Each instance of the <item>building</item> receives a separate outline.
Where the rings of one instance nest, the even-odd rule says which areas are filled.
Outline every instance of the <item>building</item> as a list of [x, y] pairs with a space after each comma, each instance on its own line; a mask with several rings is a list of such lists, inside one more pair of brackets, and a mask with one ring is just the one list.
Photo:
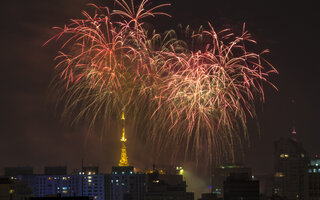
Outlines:
[[291, 137], [286, 139], [282, 138], [275, 142], [275, 150], [274, 157], [275, 155], [274, 172], [274, 182], [273, 191], [274, 195], [281, 197], [287, 198], [289, 200], [308, 199], [308, 183], [307, 168], [308, 160], [306, 157], [306, 152], [302, 146], [302, 144], [297, 141], [296, 137], [296, 133], [294, 129], [293, 129]]
[[157, 172], [159, 171], [154, 171], [153, 173], [147, 174], [146, 183], [146, 189], [145, 200], [168, 200], [172, 199], [177, 200], [193, 200], [194, 198], [194, 193], [188, 192], [186, 192], [187, 184], [186, 186], [186, 181], [183, 180], [183, 176], [178, 174], [164, 174]]
[[12, 187], [11, 180], [8, 178], [0, 178], [0, 200], [11, 200], [13, 199], [14, 191]]
[[127, 199], [137, 200], [141, 200], [144, 198], [145, 188], [145, 174], [139, 174], [134, 172], [134, 168], [131, 166], [117, 166], [112, 168], [112, 173], [110, 176], [110, 199], [113, 200], [120, 200], [124, 199], [125, 196], [126, 198]]
[[87, 196], [93, 199], [100, 200], [105, 200], [105, 194], [106, 196], [105, 187], [105, 174], [100, 174], [90, 175], [79, 173], [80, 174], [68, 175], [38, 175], [34, 176], [34, 180], [33, 191], [35, 197], [42, 197], [55, 196], [58, 194], [62, 197], [83, 196]]
[[224, 200], [259, 200], [259, 181], [255, 180], [252, 180], [251, 175], [250, 177], [248, 173], [231, 173], [229, 177], [228, 176], [225, 182], [224, 180]]
[[11, 191], [10, 189], [11, 197], [14, 199], [26, 199], [32, 196], [33, 194], [33, 190], [31, 186], [32, 184], [33, 186], [33, 168], [31, 167], [7, 167], [4, 169], [5, 173], [5, 178], [10, 179]]
[[106, 186], [111, 189], [109, 191], [108, 198], [112, 200], [122, 200], [126, 199], [135, 200], [143, 200], [145, 191], [145, 174], [134, 173], [134, 167], [129, 165], [126, 147], [125, 143], [127, 140], [125, 134], [125, 117], [123, 112], [121, 117], [122, 123], [122, 136], [121, 141], [122, 145], [121, 150], [121, 157], [118, 166], [112, 167], [112, 172], [110, 176], [110, 183], [109, 181], [110, 186]]
[[308, 167], [308, 172], [309, 190], [309, 199], [312, 200], [320, 200], [320, 158], [318, 158], [317, 156], [310, 160]]
[[217, 197], [222, 198], [224, 193], [223, 188], [223, 184], [226, 179], [232, 174], [230, 173], [247, 173], [251, 178], [252, 173], [252, 169], [244, 166], [240, 164], [230, 164], [226, 165], [222, 165], [219, 167], [213, 169], [212, 178], [212, 193], [218, 194], [217, 195]]
[[260, 200], [266, 200], [271, 198], [269, 197], [272, 197], [273, 180], [274, 178], [273, 173], [271, 174], [262, 174], [258, 175], [256, 174], [253, 176], [251, 177], [255, 180], [258, 180], [259, 182], [259, 188], [260, 196]]
[[52, 197], [58, 195], [62, 197], [87, 196], [92, 199], [101, 200], [106, 200], [106, 188], [105, 184], [106, 180], [106, 175], [102, 174], [93, 174], [97, 172], [96, 167], [94, 172], [92, 168], [86, 170], [89, 173], [80, 172], [77, 174], [67, 175], [67, 167], [44, 167], [45, 174], [41, 175], [33, 175], [32, 176], [33, 172], [32, 168], [6, 168], [6, 174], [11, 181], [11, 185], [14, 192], [14, 196], [19, 199], [24, 199], [32, 196], [37, 197]]

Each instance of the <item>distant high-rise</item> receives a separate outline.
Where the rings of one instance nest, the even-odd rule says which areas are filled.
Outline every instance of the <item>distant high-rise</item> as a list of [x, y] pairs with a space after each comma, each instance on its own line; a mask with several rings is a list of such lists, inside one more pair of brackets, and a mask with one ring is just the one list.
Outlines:
[[230, 164], [228, 165], [222, 165], [218, 167], [213, 169], [212, 180], [212, 192], [216, 194], [219, 198], [223, 197], [223, 192], [224, 194], [223, 188], [223, 184], [227, 177], [231, 175], [231, 173], [247, 173], [251, 178], [252, 173], [252, 169], [239, 164]]
[[282, 138], [275, 142], [275, 155], [274, 172], [274, 184], [273, 193], [278, 196], [287, 198], [289, 200], [299, 200], [308, 199], [308, 187], [307, 164], [308, 161], [306, 157], [306, 152], [302, 146], [302, 144], [297, 141], [296, 136], [296, 132], [294, 128], [291, 137], [286, 139]]

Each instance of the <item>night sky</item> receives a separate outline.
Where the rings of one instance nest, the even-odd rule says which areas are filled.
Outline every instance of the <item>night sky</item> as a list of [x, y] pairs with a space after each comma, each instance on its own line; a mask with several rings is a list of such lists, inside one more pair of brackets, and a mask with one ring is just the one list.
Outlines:
[[[69, 19], [81, 17], [81, 11], [86, 8], [87, 3], [97, 1], [81, 0], [17, 0], [1, 2], [1, 69], [0, 80], [1, 89], [0, 164], [1, 168], [8, 166], [34, 166], [36, 172], [41, 173], [44, 165], [68, 165], [69, 169], [80, 168], [82, 157], [86, 165], [99, 165], [103, 172], [108, 172], [111, 166], [117, 163], [120, 145], [117, 138], [106, 136], [101, 138], [99, 133], [87, 133], [86, 129], [79, 127], [71, 127], [61, 121], [60, 117], [56, 113], [52, 100], [48, 99], [49, 84], [53, 76], [55, 62], [53, 60], [59, 47], [56, 43], [51, 43], [47, 46], [41, 47], [44, 42], [54, 33], [52, 26], [62, 26], [67, 23]], [[230, 0], [222, 1], [208, 0], [186, 1], [166, 1], [172, 3], [171, 7], [164, 10], [171, 14], [172, 18], [160, 17], [157, 30], [173, 28], [179, 23], [196, 27], [209, 21], [213, 24], [216, 29], [231, 28], [241, 30], [242, 24], [246, 23], [247, 30], [252, 33], [261, 49], [270, 49], [267, 59], [278, 69], [280, 75], [272, 75], [271, 80], [278, 86], [279, 92], [268, 86], [265, 87], [266, 98], [264, 104], [257, 107], [258, 111], [261, 134], [249, 124], [249, 133], [251, 140], [250, 147], [245, 147], [245, 164], [253, 168], [254, 173], [262, 174], [271, 173], [273, 169], [273, 142], [281, 137], [289, 137], [293, 126], [295, 126], [299, 139], [310, 155], [320, 153], [319, 116], [320, 109], [318, 96], [319, 88], [319, 68], [318, 64], [319, 42], [319, 14], [316, 9], [315, 3], [311, 0], [295, 1], [279, 4], [280, 1], [242, 1]], [[151, 167], [148, 157], [139, 146], [132, 143], [128, 143], [130, 163], [140, 167]], [[100, 6], [105, 1], [100, 0]]]

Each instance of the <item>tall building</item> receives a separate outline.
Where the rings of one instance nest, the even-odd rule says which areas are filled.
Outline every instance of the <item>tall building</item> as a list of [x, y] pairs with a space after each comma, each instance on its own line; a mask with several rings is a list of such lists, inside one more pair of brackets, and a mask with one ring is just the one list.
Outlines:
[[218, 196], [216, 197], [222, 198], [224, 193], [223, 188], [223, 184], [226, 179], [232, 174], [230, 173], [247, 173], [251, 178], [252, 173], [252, 169], [239, 164], [229, 164], [227, 165], [222, 165], [218, 167], [213, 169], [212, 178], [212, 192], [216, 194]]
[[320, 158], [318, 158], [317, 156], [310, 160], [308, 167], [308, 171], [309, 187], [309, 199], [312, 200], [320, 200]]
[[134, 173], [134, 167], [129, 165], [126, 147], [125, 143], [127, 140], [125, 134], [125, 117], [123, 112], [121, 117], [122, 123], [122, 136], [120, 140], [122, 144], [121, 151], [121, 157], [118, 166], [112, 167], [112, 172], [110, 176], [109, 184], [108, 188], [110, 188], [110, 192], [107, 197], [112, 200], [123, 200], [127, 199], [134, 200], [143, 200], [145, 191], [145, 174]]
[[296, 136], [296, 131], [293, 129], [291, 137], [286, 139], [282, 138], [275, 142], [275, 150], [274, 157], [275, 155], [274, 172], [274, 180], [273, 193], [278, 196], [287, 198], [289, 200], [299, 200], [308, 199], [308, 186], [307, 165], [308, 161], [306, 157], [306, 152], [302, 146], [302, 144], [297, 141]]
[[259, 181], [255, 180], [252, 180], [251, 175], [250, 177], [248, 173], [231, 173], [224, 182], [224, 200], [259, 200]]

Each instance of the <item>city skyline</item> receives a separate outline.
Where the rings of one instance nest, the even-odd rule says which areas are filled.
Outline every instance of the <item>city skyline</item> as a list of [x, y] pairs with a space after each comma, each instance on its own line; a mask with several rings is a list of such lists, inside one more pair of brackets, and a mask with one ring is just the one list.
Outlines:
[[[0, 167], [20, 165], [32, 165], [36, 166], [55, 165], [67, 165], [75, 168], [80, 165], [82, 159], [94, 165], [100, 165], [106, 170], [110, 169], [114, 162], [118, 162], [119, 146], [118, 137], [120, 133], [114, 133], [112, 137], [107, 136], [100, 139], [100, 134], [92, 133], [89, 137], [83, 127], [74, 128], [62, 123], [59, 118], [55, 116], [53, 103], [48, 100], [48, 87], [53, 75], [54, 57], [58, 46], [40, 47], [52, 33], [52, 26], [62, 26], [71, 18], [79, 17], [81, 10], [86, 9], [85, 4], [90, 1], [80, 1], [76, 3], [69, 1], [62, 2], [58, 0], [53, 3], [49, 1], [8, 2], [2, 14], [5, 20], [1, 37], [5, 48], [0, 51], [5, 58], [2, 65], [4, 72], [1, 76], [3, 90], [1, 124], [1, 132], [4, 138], [1, 144], [1, 157], [4, 161]], [[177, 1], [173, 2], [168, 1], [173, 4], [168, 13], [178, 12], [172, 18], [168, 19], [169, 24], [179, 23], [195, 25], [205, 23], [209, 21], [217, 25], [218, 30], [229, 26], [235, 29], [241, 29], [242, 23], [246, 21], [247, 29], [253, 34], [261, 49], [269, 48], [271, 52], [268, 56], [269, 61], [279, 70], [280, 74], [272, 77], [279, 89], [278, 93], [267, 86], [265, 104], [257, 107], [261, 131], [260, 139], [253, 122], [249, 120], [249, 134], [252, 142], [250, 148], [245, 148], [245, 164], [252, 167], [256, 173], [268, 172], [272, 173], [273, 142], [281, 137], [289, 137], [294, 125], [298, 136], [309, 153], [316, 153], [320, 152], [317, 142], [317, 114], [319, 110], [316, 92], [316, 76], [319, 70], [315, 67], [316, 63], [316, 43], [320, 41], [315, 36], [317, 31], [312, 29], [313, 22], [316, 18], [312, 5], [292, 3], [290, 5], [278, 4], [272, 1], [262, 5], [252, 2], [246, 2], [242, 4], [230, 1], [223, 3], [217, 3], [214, 9], [208, 1], [200, 3], [193, 3]], [[141, 167], [151, 167], [154, 161], [149, 159], [151, 155], [140, 153], [145, 150], [139, 146], [133, 138], [127, 138], [131, 141], [128, 145], [130, 162]], [[271, 162], [260, 162], [265, 159]]]

